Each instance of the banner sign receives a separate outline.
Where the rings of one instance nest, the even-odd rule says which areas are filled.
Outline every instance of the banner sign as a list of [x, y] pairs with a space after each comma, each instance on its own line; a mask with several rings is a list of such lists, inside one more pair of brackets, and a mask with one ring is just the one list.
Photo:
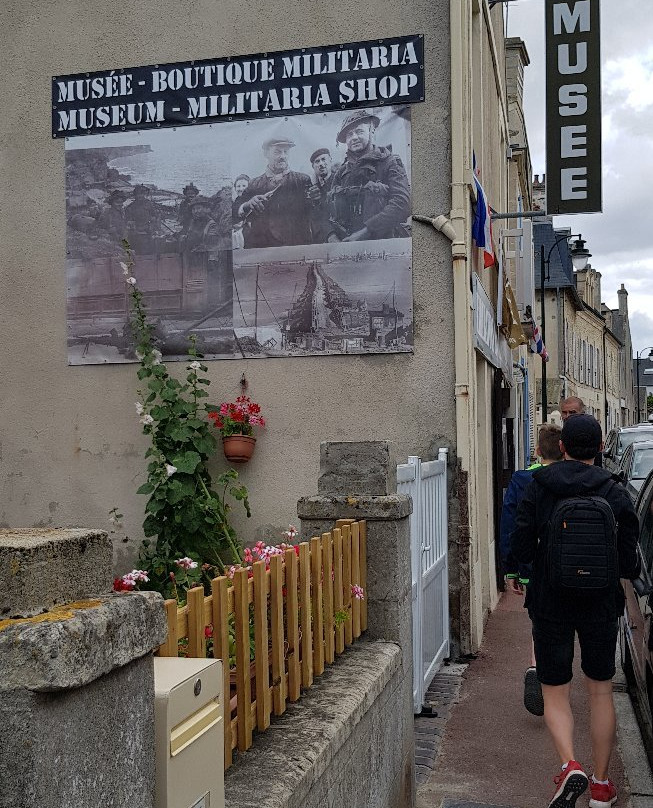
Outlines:
[[166, 359], [185, 361], [191, 334], [206, 359], [226, 359], [358, 354], [410, 353], [413, 349], [413, 327], [410, 157], [411, 105], [374, 105], [363, 109], [314, 112], [297, 117], [226, 121], [222, 123], [65, 138], [68, 362], [73, 365], [137, 361], [129, 319], [131, 283], [124, 275], [122, 240], [127, 239], [136, 256], [132, 274], [144, 297], [156, 347]]
[[546, 179], [547, 213], [551, 215], [600, 212], [602, 208], [600, 31], [599, 0], [546, 0]]
[[276, 117], [354, 108], [412, 103], [424, 101], [423, 37], [415, 35], [342, 45], [298, 49], [289, 51], [120, 69], [52, 77], [52, 137], [66, 137], [247, 119]]

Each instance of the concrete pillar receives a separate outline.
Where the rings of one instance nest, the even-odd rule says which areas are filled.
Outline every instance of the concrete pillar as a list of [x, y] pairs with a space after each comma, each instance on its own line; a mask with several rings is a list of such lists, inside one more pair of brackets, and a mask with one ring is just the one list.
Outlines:
[[103, 808], [110, 805], [135, 805], [152, 808], [154, 788], [153, 650], [165, 640], [166, 625], [162, 599], [156, 592], [112, 594], [111, 542], [102, 530], [0, 530], [0, 783], [0, 808]]
[[402, 775], [394, 786], [393, 805], [403, 808], [413, 805], [415, 796], [412, 685], [412, 583], [409, 517], [412, 511], [411, 497], [396, 494], [396, 461], [390, 444], [385, 441], [364, 442], [322, 442], [320, 449], [321, 461], [317, 495], [299, 499], [297, 508], [303, 541], [333, 529], [336, 519], [349, 518], [367, 521], [367, 588], [368, 628], [366, 636], [368, 640], [381, 639], [397, 643], [401, 647], [403, 675], [399, 697], [403, 705], [401, 726], [397, 728], [397, 744], [402, 756]]

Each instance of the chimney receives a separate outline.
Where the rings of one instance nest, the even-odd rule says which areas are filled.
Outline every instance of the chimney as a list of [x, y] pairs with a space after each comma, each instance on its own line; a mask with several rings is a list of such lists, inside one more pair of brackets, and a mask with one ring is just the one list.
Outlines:
[[625, 317], [629, 316], [628, 315], [628, 305], [627, 301], [628, 293], [623, 283], [617, 293], [618, 294], [618, 298], [619, 314]]

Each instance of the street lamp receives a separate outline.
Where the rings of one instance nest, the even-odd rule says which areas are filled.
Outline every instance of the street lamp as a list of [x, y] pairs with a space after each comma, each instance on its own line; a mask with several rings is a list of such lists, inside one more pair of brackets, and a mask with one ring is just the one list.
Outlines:
[[[545, 258], [545, 245], [541, 244], [540, 277], [541, 305], [541, 326], [542, 342], [545, 346], [545, 281], [548, 277], [548, 270], [552, 253], [556, 246], [565, 240], [567, 244], [571, 238], [575, 239], [570, 249], [574, 270], [581, 271], [585, 269], [591, 254], [585, 246], [585, 242], [580, 234], [576, 235], [569, 234], [559, 237], [551, 247]], [[546, 423], [548, 419], [547, 380], [546, 363], [542, 362], [542, 422]]]
[[[639, 381], [640, 375], [640, 356], [643, 352], [650, 349], [649, 358], [653, 357], [653, 347], [649, 346], [644, 348], [637, 352], [636, 365], [637, 391], [637, 422], [639, 423], [641, 419], [640, 396], [640, 385]], [[648, 415], [648, 407], [647, 409], [647, 417]]]

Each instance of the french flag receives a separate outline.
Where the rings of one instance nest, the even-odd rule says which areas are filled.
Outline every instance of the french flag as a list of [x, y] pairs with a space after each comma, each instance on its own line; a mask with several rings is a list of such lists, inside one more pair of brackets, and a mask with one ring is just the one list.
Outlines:
[[477, 175], [476, 161], [474, 153], [473, 158], [474, 180], [476, 184], [477, 196], [472, 227], [472, 236], [478, 248], [483, 249], [484, 263], [484, 267], [492, 267], [496, 262], [492, 239], [492, 226], [489, 205], [485, 193]]
[[539, 354], [544, 362], [548, 362], [550, 357], [544, 344], [538, 327], [534, 320], [532, 321], [533, 331], [533, 335], [531, 347], [531, 352]]

